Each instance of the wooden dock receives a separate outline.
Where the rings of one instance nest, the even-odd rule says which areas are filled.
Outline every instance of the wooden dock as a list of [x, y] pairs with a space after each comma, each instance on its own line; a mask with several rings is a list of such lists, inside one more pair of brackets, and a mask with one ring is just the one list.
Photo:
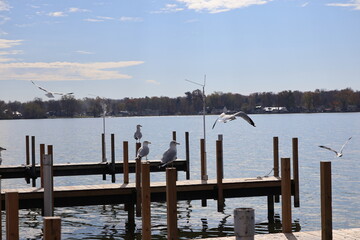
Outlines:
[[[107, 204], [136, 203], [136, 183], [130, 183], [128, 184], [112, 184], [92, 185], [70, 186], [62, 186], [54, 187], [54, 206], [59, 207]], [[281, 178], [272, 176], [261, 178], [248, 178], [224, 179], [222, 183], [224, 199], [225, 198], [264, 196], [273, 196], [281, 193]], [[177, 200], [217, 199], [218, 193], [218, 186], [216, 178], [211, 180], [185, 180], [176, 182]], [[43, 197], [44, 193], [43, 188], [26, 188], [24, 189], [2, 189], [1, 193], [2, 209], [5, 209], [5, 192], [13, 192], [15, 191], [19, 193], [19, 208], [23, 209], [32, 208], [42, 208], [44, 203]], [[151, 197], [151, 201], [166, 201], [166, 182], [151, 182], [150, 187]], [[294, 180], [291, 180], [292, 194], [294, 194]]]
[[[268, 234], [261, 234], [255, 235], [255, 240], [310, 240], [321, 240], [321, 231], [305, 231], [303, 232], [284, 233]], [[345, 229], [333, 230], [333, 240], [359, 240], [360, 238], [360, 228], [354, 228], [352, 229]], [[201, 239], [202, 240], [234, 240], [237, 238], [234, 236], [230, 237], [211, 238]]]

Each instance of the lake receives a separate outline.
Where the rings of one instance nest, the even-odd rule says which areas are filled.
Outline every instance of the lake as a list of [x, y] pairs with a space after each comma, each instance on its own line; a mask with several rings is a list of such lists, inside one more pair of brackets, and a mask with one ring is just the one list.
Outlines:
[[[320, 207], [320, 161], [332, 161], [333, 229], [360, 227], [360, 167], [358, 163], [360, 156], [360, 113], [318, 113], [316, 114], [286, 114], [250, 115], [256, 124], [255, 128], [241, 119], [224, 124], [219, 122], [213, 130], [211, 128], [217, 116], [206, 116], [206, 144], [208, 172], [209, 179], [216, 178], [215, 150], [218, 134], [223, 134], [224, 164], [224, 178], [235, 178], [264, 176], [271, 171], [273, 164], [273, 137], [278, 135], [280, 158], [292, 156], [292, 137], [298, 137], [299, 146], [300, 208], [293, 208], [293, 229], [299, 231], [321, 230]], [[3, 165], [25, 164], [25, 135], [36, 136], [36, 151], [38, 155], [39, 143], [54, 145], [54, 163], [101, 162], [101, 134], [103, 130], [103, 118], [85, 118], [81, 119], [6, 120], [0, 120], [0, 145], [8, 150], [2, 152]], [[200, 179], [200, 140], [203, 136], [202, 116], [165, 116], [163, 117], [142, 117], [106, 118], [107, 157], [110, 158], [110, 134], [115, 133], [116, 151], [116, 161], [122, 161], [122, 141], [129, 141], [129, 154], [131, 159], [135, 154], [135, 141], [133, 137], [137, 123], [142, 125], [143, 140], [151, 141], [149, 159], [160, 159], [172, 138], [172, 131], [177, 131], [178, 149], [178, 158], [185, 159], [185, 132], [189, 132], [190, 138], [191, 179]], [[218, 213], [216, 200], [207, 200], [207, 207], [201, 207], [201, 201], [178, 201], [178, 225], [181, 239], [233, 235], [233, 209], [240, 207], [250, 207], [255, 209], [256, 233], [268, 233], [266, 197], [226, 199], [224, 213]], [[141, 239], [141, 218], [136, 218], [135, 232], [130, 231], [126, 228], [127, 218], [123, 205], [108, 205], [62, 208], [55, 208], [55, 215], [62, 217], [62, 239]], [[20, 210], [20, 239], [41, 239], [42, 217], [39, 209]], [[151, 203], [152, 231], [153, 239], [164, 239], [166, 235], [166, 203]], [[82, 176], [80, 177], [57, 177], [54, 181], [55, 186], [111, 183], [110, 176], [104, 182], [101, 176]], [[336, 158], [334, 153], [318, 147], [318, 145], [325, 145], [338, 150], [351, 135], [353, 137], [344, 150], [343, 158]], [[30, 187], [23, 179], [9, 180], [4, 179], [1, 188], [16, 188]], [[151, 174], [151, 181], [165, 181], [165, 173]], [[275, 213], [281, 217], [281, 203], [275, 203]], [[185, 172], [179, 172], [179, 180], [185, 180]], [[134, 174], [130, 174], [130, 181], [134, 182]], [[280, 222], [275, 227], [278, 231], [281, 227]], [[3, 213], [3, 230], [5, 218]], [[122, 180], [120, 174], [117, 179]]]

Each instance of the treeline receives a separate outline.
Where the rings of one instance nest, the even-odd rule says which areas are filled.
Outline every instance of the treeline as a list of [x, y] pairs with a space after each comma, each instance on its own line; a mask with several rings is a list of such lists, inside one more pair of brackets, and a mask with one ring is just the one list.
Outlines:
[[[0, 100], [0, 119], [6, 119], [27, 118], [25, 119], [56, 117], [96, 117], [103, 116], [104, 112], [107, 116], [125, 116], [148, 115], [190, 115], [202, 113], [203, 105], [203, 99], [201, 90], [197, 89], [192, 92], [186, 92], [184, 96], [174, 98], [162, 97], [126, 98], [118, 100], [111, 99], [93, 98], [76, 99], [72, 96], [64, 96], [59, 100], [52, 100], [44, 101], [40, 98], [36, 98], [32, 101], [22, 103], [18, 101], [10, 102], [5, 102]], [[265, 113], [265, 107], [284, 107], [285, 111], [291, 113], [308, 112], [337, 112], [360, 111], [360, 92], [352, 90], [350, 87], [342, 90], [333, 90], [331, 91], [319, 90], [303, 92], [297, 91], [284, 91], [277, 93], [268, 92], [254, 93], [246, 96], [234, 93], [229, 93], [215, 92], [206, 96], [206, 110], [207, 114], [217, 114], [222, 112], [225, 106], [229, 111], [244, 111], [248, 113]]]

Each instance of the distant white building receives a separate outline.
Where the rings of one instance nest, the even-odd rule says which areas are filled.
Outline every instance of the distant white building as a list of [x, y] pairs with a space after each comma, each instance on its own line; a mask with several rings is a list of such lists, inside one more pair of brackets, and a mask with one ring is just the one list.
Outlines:
[[288, 112], [287, 108], [285, 107], [264, 107], [263, 109], [264, 111], [269, 113], [276, 112]]

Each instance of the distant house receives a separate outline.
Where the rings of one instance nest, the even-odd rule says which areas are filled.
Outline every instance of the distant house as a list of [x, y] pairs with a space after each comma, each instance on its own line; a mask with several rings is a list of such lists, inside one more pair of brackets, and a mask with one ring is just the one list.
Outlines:
[[267, 113], [283, 113], [288, 112], [287, 108], [285, 107], [264, 107], [263, 110]]

